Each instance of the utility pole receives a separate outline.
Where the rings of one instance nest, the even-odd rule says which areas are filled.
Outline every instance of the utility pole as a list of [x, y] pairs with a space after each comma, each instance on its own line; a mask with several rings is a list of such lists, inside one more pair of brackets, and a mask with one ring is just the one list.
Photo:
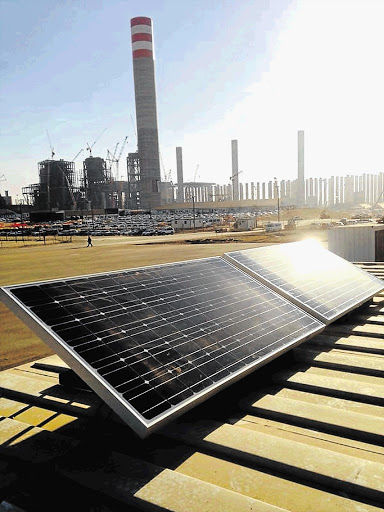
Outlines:
[[196, 231], [195, 214], [195, 197], [193, 193], [192, 198], [192, 202], [193, 214], [193, 218], [194, 232]]
[[191, 189], [187, 197], [189, 199], [192, 201], [193, 222], [193, 228], [195, 233], [196, 227], [196, 223], [195, 218], [196, 220], [195, 209], [195, 200], [194, 189]]
[[[254, 196], [254, 192], [256, 191], [256, 187], [253, 182], [251, 185], [252, 189], [251, 187], [251, 196], [255, 197]], [[258, 225], [258, 217], [257, 213], [258, 211], [256, 206], [255, 214], [255, 218], [256, 224], [255, 226], [257, 229]]]

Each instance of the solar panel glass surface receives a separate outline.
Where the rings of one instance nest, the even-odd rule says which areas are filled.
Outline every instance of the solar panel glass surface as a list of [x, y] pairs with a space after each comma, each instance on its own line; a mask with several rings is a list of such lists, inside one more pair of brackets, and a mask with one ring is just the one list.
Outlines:
[[226, 253], [225, 258], [240, 268], [291, 300], [317, 318], [326, 323], [330, 323], [367, 300], [384, 288], [384, 283], [379, 279], [365, 272], [354, 265], [322, 247], [319, 243], [312, 241], [303, 241], [285, 244], [277, 244], [258, 248]]
[[32, 320], [33, 325], [38, 324], [48, 336], [43, 337], [76, 372], [97, 392], [141, 435], [199, 401], [224, 385], [323, 329], [324, 325], [257, 281], [220, 258], [206, 259], [26, 285], [8, 287], [4, 290]]

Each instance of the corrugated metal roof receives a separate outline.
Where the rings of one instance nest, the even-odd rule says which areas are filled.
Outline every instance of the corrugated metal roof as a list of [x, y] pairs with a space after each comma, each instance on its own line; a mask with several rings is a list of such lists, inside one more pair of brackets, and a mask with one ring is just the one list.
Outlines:
[[[44, 511], [72, 509], [86, 511], [135, 510], [168, 510], [184, 512], [235, 511], [355, 512], [384, 510], [384, 295], [375, 297], [371, 303], [329, 326], [324, 332], [191, 411], [146, 440], [139, 440], [95, 394], [59, 385], [59, 376], [67, 368], [57, 355], [4, 371], [0, 375], [0, 454], [0, 510]], [[384, 273], [384, 265], [360, 265], [381, 278]]]

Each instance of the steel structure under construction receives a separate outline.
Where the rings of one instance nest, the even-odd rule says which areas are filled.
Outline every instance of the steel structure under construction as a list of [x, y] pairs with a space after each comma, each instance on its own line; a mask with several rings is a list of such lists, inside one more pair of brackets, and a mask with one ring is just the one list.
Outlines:
[[129, 153], [127, 159], [127, 166], [129, 207], [133, 209], [138, 209], [142, 208], [141, 201], [140, 187], [141, 185], [140, 162], [138, 151], [134, 153]]
[[90, 156], [83, 161], [83, 183], [82, 190], [84, 191], [86, 200], [88, 203], [88, 208], [104, 208], [115, 207], [116, 197], [114, 182], [111, 175], [111, 170], [107, 167], [106, 162], [103, 158]]
[[77, 208], [77, 201], [80, 197], [79, 189], [76, 185], [75, 168], [74, 162], [59, 160], [46, 160], [38, 163], [39, 173], [39, 184], [35, 184], [23, 188], [23, 195], [27, 198], [27, 203], [33, 205], [40, 210], [58, 210], [65, 209], [72, 210]]

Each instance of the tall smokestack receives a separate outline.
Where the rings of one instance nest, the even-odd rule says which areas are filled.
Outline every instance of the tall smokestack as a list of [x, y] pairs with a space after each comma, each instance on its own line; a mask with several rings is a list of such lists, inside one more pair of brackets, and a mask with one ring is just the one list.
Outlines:
[[305, 190], [304, 167], [304, 131], [298, 131], [298, 170], [297, 193], [297, 206], [304, 206], [305, 202]]
[[152, 23], [150, 18], [144, 17], [136, 17], [131, 19], [131, 25], [133, 60], [136, 111], [138, 152], [140, 167], [140, 182], [139, 191], [141, 208], [150, 209], [161, 204], [160, 189], [160, 183], [161, 179], [160, 172], [157, 114], [152, 35]]
[[231, 142], [232, 156], [232, 180], [233, 196], [233, 200], [237, 201], [238, 199], [239, 201], [239, 183], [238, 178], [239, 174], [238, 167], [238, 141], [236, 140], [232, 140]]
[[182, 151], [182, 147], [176, 147], [176, 153], [177, 175], [177, 202], [180, 203], [184, 202], [183, 180], [183, 168]]

